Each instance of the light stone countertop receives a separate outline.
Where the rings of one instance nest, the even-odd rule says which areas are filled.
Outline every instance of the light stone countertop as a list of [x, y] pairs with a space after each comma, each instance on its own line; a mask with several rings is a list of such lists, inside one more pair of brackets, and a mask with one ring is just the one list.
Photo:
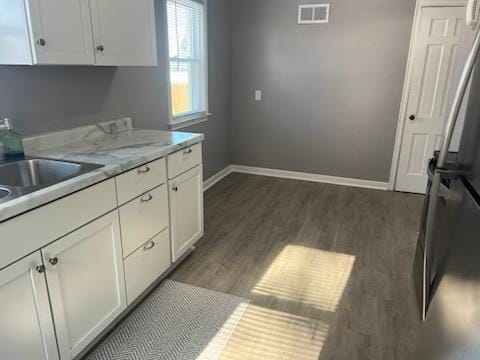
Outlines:
[[60, 160], [83, 162], [104, 165], [103, 167], [87, 173], [6, 202], [0, 203], [0, 222], [48, 203], [65, 196], [139, 166], [165, 156], [181, 149], [204, 140], [204, 136], [200, 134], [140, 129], [133, 129], [131, 119], [126, 118], [94, 125], [24, 139], [25, 151], [27, 155]]

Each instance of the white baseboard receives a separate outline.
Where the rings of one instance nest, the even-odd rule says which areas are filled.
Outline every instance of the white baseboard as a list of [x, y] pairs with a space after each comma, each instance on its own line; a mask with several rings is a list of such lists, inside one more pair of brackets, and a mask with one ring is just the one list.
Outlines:
[[273, 169], [238, 165], [230, 165], [225, 168], [204, 182], [204, 192], [233, 172], [252, 174], [256, 175], [292, 179], [314, 182], [331, 184], [345, 186], [371, 189], [388, 191], [390, 188], [390, 182], [381, 182], [349, 178], [331, 176], [308, 173], [282, 170]]
[[347, 178], [330, 176], [315, 174], [291, 171], [271, 169], [238, 165], [232, 165], [232, 172], [236, 172], [275, 177], [300, 180], [323, 183], [347, 186], [380, 190], [388, 190], [390, 185], [388, 182], [379, 182], [366, 180]]
[[204, 191], [206, 191], [224, 178], [229, 175], [232, 171], [233, 165], [230, 165], [225, 168], [208, 179], [204, 181]]

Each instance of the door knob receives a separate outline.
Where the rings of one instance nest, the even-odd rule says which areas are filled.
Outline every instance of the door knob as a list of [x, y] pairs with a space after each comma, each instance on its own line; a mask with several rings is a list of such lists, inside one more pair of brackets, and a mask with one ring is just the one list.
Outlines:
[[415, 115], [411, 115], [410, 114], [409, 119], [413, 121], [413, 119], [414, 121], [416, 117], [415, 116]]
[[53, 266], [55, 266], [58, 262], [58, 258], [56, 257], [49, 259], [49, 263]]
[[40, 266], [36, 266], [35, 270], [39, 273], [41, 274], [45, 272], [45, 266], [43, 265], [38, 265]]

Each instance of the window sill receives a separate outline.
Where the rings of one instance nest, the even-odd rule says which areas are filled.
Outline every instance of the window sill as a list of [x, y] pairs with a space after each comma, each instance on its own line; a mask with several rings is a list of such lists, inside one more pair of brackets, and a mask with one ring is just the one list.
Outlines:
[[203, 113], [201, 114], [197, 114], [181, 117], [176, 119], [168, 124], [171, 131], [172, 130], [176, 130], [192, 126], [207, 121], [210, 116], [213, 114], [209, 113]]

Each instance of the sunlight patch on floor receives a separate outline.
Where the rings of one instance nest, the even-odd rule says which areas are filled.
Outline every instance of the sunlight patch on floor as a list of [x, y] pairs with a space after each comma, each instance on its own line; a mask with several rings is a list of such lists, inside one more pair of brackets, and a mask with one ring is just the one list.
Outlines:
[[324, 311], [335, 312], [341, 299], [354, 265], [355, 256], [309, 248], [295, 245], [287, 245], [278, 256], [252, 291], [252, 295], [272, 296], [282, 300], [299, 302]]
[[248, 302], [240, 303], [232, 313], [222, 327], [217, 333], [214, 338], [209, 341], [208, 345], [204, 348], [202, 352], [196, 359], [199, 360], [208, 360], [213, 359], [218, 357], [218, 354], [221, 354], [225, 346], [232, 334], [235, 329], [245, 313], [248, 306]]
[[268, 309], [250, 304], [226, 346], [221, 358], [226, 360], [241, 359], [296, 359], [301, 360], [318, 359], [328, 333], [329, 325], [322, 321]]

